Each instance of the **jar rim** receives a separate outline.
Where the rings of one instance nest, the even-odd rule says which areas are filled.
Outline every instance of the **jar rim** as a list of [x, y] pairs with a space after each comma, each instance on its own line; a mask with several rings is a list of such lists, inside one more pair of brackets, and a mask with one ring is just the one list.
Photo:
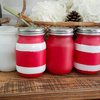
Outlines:
[[12, 34], [16, 33], [17, 35], [18, 29], [19, 28], [12, 26], [0, 26], [0, 34], [5, 34], [9, 33], [11, 34], [14, 33]]
[[73, 35], [73, 29], [72, 28], [64, 27], [53, 27], [49, 28], [49, 33], [47, 34], [54, 35], [58, 35], [62, 36], [67, 35], [65, 36], [69, 35]]
[[78, 34], [89, 35], [100, 35], [100, 28], [98, 27], [79, 27], [77, 31]]
[[18, 35], [30, 36], [39, 35], [44, 35], [44, 29], [39, 27], [21, 27], [23, 28], [19, 28], [18, 31]]

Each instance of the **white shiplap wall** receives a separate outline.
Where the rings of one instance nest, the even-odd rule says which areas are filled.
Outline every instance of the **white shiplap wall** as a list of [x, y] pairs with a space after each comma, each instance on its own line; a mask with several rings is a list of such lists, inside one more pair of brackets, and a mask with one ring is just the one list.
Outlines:
[[[19, 12], [21, 12], [23, 5], [23, 0], [0, 0], [0, 5], [1, 3], [2, 9], [3, 17], [10, 17], [11, 18], [11, 22], [9, 24], [11, 25], [15, 25], [16, 24], [17, 18], [8, 12], [3, 9], [3, 6], [6, 5], [10, 7]], [[27, 10], [25, 11], [25, 15], [27, 15], [27, 17], [30, 13], [32, 9], [32, 7], [34, 7], [35, 6], [37, 2], [44, 1], [46, 0], [27, 0]], [[5, 25], [6, 25], [6, 24], [5, 23]], [[8, 24], [7, 24], [7, 25], [8, 25]]]

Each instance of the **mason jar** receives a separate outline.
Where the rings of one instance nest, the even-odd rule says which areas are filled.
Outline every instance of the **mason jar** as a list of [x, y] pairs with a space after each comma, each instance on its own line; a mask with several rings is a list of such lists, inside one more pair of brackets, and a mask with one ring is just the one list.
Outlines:
[[0, 26], [0, 71], [7, 72], [11, 71], [15, 71], [16, 69], [16, 55], [15, 51], [16, 51], [15, 47], [16, 47], [17, 36], [17, 32], [19, 32], [16, 30], [18, 29], [13, 26]]
[[44, 34], [44, 29], [42, 28], [26, 27], [22, 28], [19, 28], [18, 30], [18, 34], [19, 38], [16, 44], [16, 68], [19, 74], [24, 77], [37, 77], [39, 76], [45, 71], [46, 67], [46, 46], [45, 42], [43, 38]]
[[81, 27], [79, 28], [78, 29], [78, 36], [76, 40], [75, 41], [75, 54], [74, 65], [75, 69], [81, 73], [86, 74], [94, 74], [99, 72], [100, 68], [100, 28], [92, 27]]
[[62, 75], [69, 73], [72, 69], [73, 68], [74, 52], [74, 42], [72, 38], [73, 34], [73, 29], [69, 28], [53, 27], [49, 29], [49, 38], [46, 43], [47, 48], [46, 53], [47, 51], [46, 56], [47, 57], [46, 60], [47, 70], [53, 74]]

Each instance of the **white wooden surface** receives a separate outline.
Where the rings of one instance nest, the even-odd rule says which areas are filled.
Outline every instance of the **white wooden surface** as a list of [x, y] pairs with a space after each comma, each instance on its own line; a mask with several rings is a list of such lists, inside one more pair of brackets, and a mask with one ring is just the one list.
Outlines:
[[[11, 24], [9, 25], [15, 25], [17, 20], [17, 18], [8, 12], [3, 9], [3, 6], [6, 5], [10, 7], [19, 12], [21, 12], [23, 5], [23, 0], [0, 0], [0, 5], [1, 3], [2, 9], [3, 17], [10, 17], [11, 18], [11, 22], [8, 24], [7, 25]], [[27, 9], [25, 13], [25, 15], [27, 15], [28, 16], [31, 12], [32, 8], [36, 5], [37, 2], [41, 2], [46, 0], [27, 0]], [[5, 23], [5, 25], [6, 25], [6, 24]]]

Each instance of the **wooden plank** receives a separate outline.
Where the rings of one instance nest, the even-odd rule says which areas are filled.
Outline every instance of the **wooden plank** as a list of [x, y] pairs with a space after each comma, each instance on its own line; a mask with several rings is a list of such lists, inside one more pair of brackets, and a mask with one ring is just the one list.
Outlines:
[[0, 72], [0, 100], [13, 100], [14, 97], [15, 99], [16, 100], [27, 100], [27, 99], [31, 100], [35, 99], [33, 100], [66, 100], [67, 97], [70, 100], [74, 99], [78, 100], [79, 99], [99, 99], [100, 97], [100, 73], [93, 75], [84, 75], [79, 73], [74, 70], [70, 73], [65, 75], [59, 76], [50, 74], [47, 70], [42, 76], [35, 78], [24, 78], [20, 76], [17, 72], [10, 72], [8, 73]]
[[1, 98], [0, 100], [14, 100], [12, 99], [19, 100], [75, 100], [90, 99], [98, 99], [100, 96], [100, 90], [84, 90], [80, 91], [79, 90], [75, 91], [62, 91], [50, 92], [36, 93], [22, 94], [10, 95], [6, 95], [2, 97]]

